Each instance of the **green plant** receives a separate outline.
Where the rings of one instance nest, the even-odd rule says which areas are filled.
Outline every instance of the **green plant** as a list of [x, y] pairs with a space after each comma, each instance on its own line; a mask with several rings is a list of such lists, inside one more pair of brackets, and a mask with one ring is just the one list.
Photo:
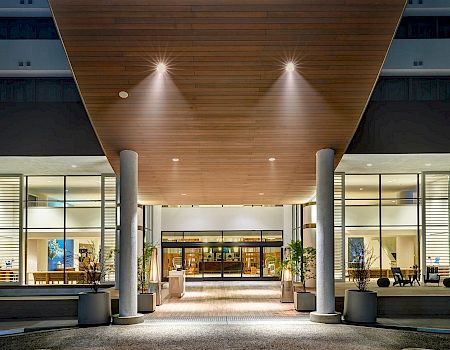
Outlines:
[[390, 282], [389, 278], [384, 277], [377, 279], [377, 285], [380, 287], [388, 287], [390, 286]]
[[281, 262], [279, 259], [275, 259], [275, 263], [278, 267], [277, 270], [277, 274], [280, 276], [284, 271], [288, 271], [293, 276], [299, 276], [303, 286], [303, 291], [306, 292], [306, 281], [311, 278], [315, 277], [314, 269], [316, 261], [316, 249], [312, 247], [303, 247], [302, 241], [294, 241], [294, 240], [289, 243], [286, 256]]
[[450, 278], [445, 278], [443, 281], [444, 286], [448, 288], [450, 288]]
[[156, 249], [156, 243], [144, 243], [142, 255], [138, 257], [138, 289], [143, 293], [148, 290], [150, 279], [151, 261], [151, 257], [154, 249]]

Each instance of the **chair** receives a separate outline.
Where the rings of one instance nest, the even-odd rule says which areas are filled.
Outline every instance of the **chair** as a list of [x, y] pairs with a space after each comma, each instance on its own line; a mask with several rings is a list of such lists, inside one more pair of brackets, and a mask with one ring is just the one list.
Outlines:
[[428, 266], [426, 269], [426, 275], [424, 275], [424, 282], [425, 284], [430, 283], [437, 283], [439, 287], [440, 278], [439, 269], [438, 267], [432, 267]]
[[404, 279], [403, 275], [400, 268], [396, 267], [393, 268], [391, 268], [392, 274], [393, 274], [394, 280], [393, 286], [395, 286], [397, 284], [403, 287], [404, 286], [409, 283], [412, 287], [412, 283], [411, 279]]

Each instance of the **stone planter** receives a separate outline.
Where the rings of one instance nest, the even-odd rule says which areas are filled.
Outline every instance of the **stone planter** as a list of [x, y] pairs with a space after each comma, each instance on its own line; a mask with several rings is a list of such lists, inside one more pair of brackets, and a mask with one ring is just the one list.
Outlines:
[[300, 311], [304, 312], [309, 311], [314, 311], [316, 308], [316, 296], [313, 294], [309, 292], [295, 292], [294, 295], [294, 307], [296, 311]]
[[371, 291], [361, 292], [357, 290], [346, 290], [345, 292], [344, 307], [343, 316], [345, 320], [349, 322], [360, 323], [375, 323], [377, 319], [377, 293]]
[[155, 311], [156, 307], [156, 295], [153, 293], [140, 293], [142, 294], [138, 294], [138, 312], [143, 313], [150, 313]]
[[110, 293], [103, 291], [101, 292], [87, 292], [79, 294], [78, 307], [78, 326], [87, 326], [106, 325], [110, 324], [111, 320], [111, 308]]
[[281, 296], [280, 301], [283, 303], [290, 303], [294, 302], [293, 282], [291, 281], [282, 281], [281, 284]]

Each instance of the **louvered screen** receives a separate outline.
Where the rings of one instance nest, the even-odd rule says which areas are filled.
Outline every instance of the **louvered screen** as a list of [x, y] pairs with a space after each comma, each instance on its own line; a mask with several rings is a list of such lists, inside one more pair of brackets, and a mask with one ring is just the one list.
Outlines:
[[22, 183], [21, 176], [10, 176], [0, 175], [0, 283], [19, 282], [20, 250], [20, 246], [21, 222], [20, 218], [21, 204], [21, 189]]
[[442, 275], [449, 275], [450, 255], [450, 239], [449, 228], [450, 224], [449, 207], [450, 174], [429, 174], [424, 174], [425, 184], [425, 194], [424, 221], [426, 240], [426, 257], [427, 265], [438, 266]]
[[335, 174], [334, 179], [334, 247], [334, 274], [336, 280], [343, 280], [344, 278], [343, 268], [344, 256], [343, 242], [344, 238], [343, 231], [343, 225], [344, 197], [344, 174]]
[[102, 224], [103, 248], [105, 260], [104, 262], [108, 272], [105, 277], [105, 280], [111, 282], [115, 280], [114, 266], [114, 253], [116, 237], [116, 177], [113, 175], [102, 175], [102, 182], [103, 195], [102, 216], [103, 222]]

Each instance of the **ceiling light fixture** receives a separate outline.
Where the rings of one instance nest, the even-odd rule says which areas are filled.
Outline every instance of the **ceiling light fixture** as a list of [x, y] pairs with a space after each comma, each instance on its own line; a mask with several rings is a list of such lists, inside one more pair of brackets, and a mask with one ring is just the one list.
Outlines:
[[265, 194], [262, 192], [259, 193], [260, 197], [261, 196]]
[[431, 163], [426, 163], [425, 166], [430, 167], [431, 165]]
[[271, 162], [273, 162], [277, 159], [275, 157], [271, 157], [267, 159]]
[[186, 196], [188, 194], [184, 193], [181, 193], [181, 196]]
[[180, 159], [178, 158], [172, 158], [172, 161], [175, 162], [179, 162]]
[[294, 72], [296, 67], [295, 68], [295, 63], [291, 61], [285, 64], [285, 68], [286, 72]]
[[120, 91], [118, 94], [120, 98], [124, 99], [128, 98], [129, 95], [127, 91]]
[[166, 73], [167, 69], [167, 65], [165, 63], [161, 62], [160, 62], [156, 64], [156, 70], [159, 74], [163, 74]]
[[367, 167], [371, 167], [374, 165], [371, 163], [367, 163], [366, 165]]
[[77, 168], [77, 165], [71, 165], [72, 168]]
[[363, 191], [364, 188], [360, 187], [362, 188], [359, 188], [360, 191]]

